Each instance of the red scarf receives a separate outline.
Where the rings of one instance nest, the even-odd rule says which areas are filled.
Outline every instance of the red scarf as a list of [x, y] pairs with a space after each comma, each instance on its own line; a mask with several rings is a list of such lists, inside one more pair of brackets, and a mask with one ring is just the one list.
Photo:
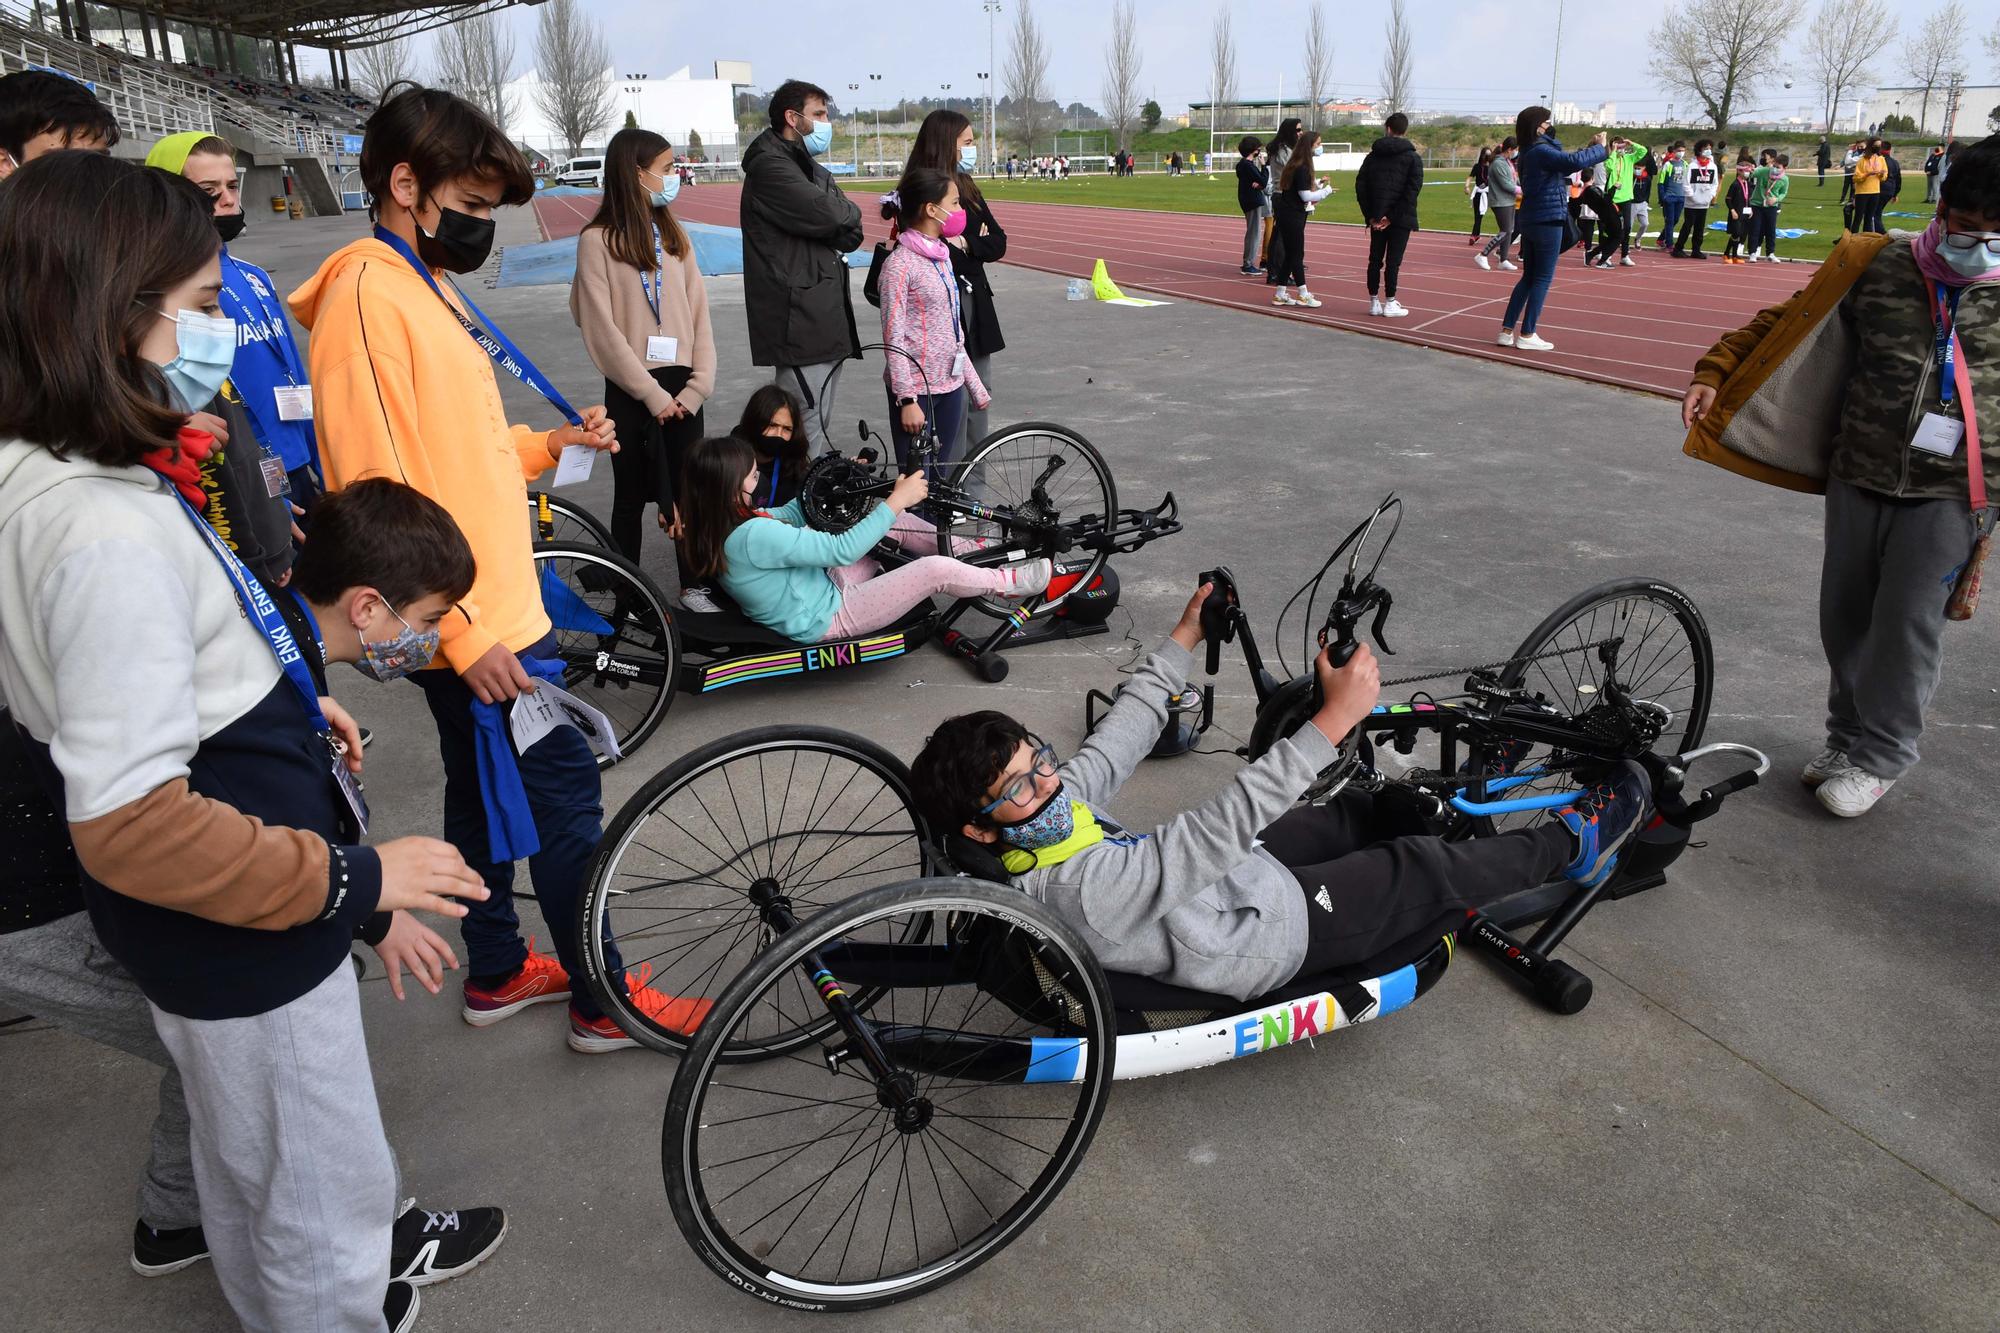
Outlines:
[[178, 447], [156, 449], [144, 455], [141, 462], [168, 480], [188, 503], [199, 512], [206, 505], [206, 496], [200, 481], [200, 465], [215, 449], [215, 438], [210, 433], [184, 425], [177, 434]]

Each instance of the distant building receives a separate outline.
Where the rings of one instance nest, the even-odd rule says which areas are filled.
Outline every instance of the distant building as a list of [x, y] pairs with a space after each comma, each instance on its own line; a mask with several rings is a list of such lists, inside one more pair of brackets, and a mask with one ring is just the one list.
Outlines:
[[[1191, 102], [1188, 111], [1178, 122], [1185, 126], [1208, 128], [1212, 122], [1216, 131], [1274, 129], [1287, 117], [1297, 117], [1310, 123], [1311, 102], [1302, 98], [1293, 100], [1265, 99], [1235, 99], [1223, 102], [1211, 116], [1211, 103], [1207, 101]], [[1335, 99], [1321, 104], [1320, 123], [1325, 124], [1350, 124], [1381, 119], [1378, 104], [1367, 101]]]
[[1603, 103], [1594, 108], [1585, 107], [1572, 101], [1557, 101], [1552, 108], [1553, 120], [1559, 125], [1587, 125], [1606, 126], [1615, 124], [1617, 110], [1615, 102]]
[[[1858, 115], [1836, 117], [1844, 131], [1864, 132], [1883, 123], [1890, 115], [1907, 116], [1918, 124], [1917, 134], [1940, 139], [1944, 133], [1949, 91], [1943, 84], [1929, 91], [1928, 105], [1923, 87], [1877, 87], [1871, 96], [1862, 98]], [[1953, 133], [1960, 139], [1977, 140], [1989, 134], [1986, 117], [2000, 102], [2000, 85], [1975, 85], [1962, 87]]]
[[[679, 153], [685, 151], [690, 130], [701, 136], [703, 154], [710, 159], [735, 160], [739, 146], [734, 107], [736, 89], [749, 81], [749, 67], [741, 62], [717, 62], [717, 70], [726, 77], [695, 78], [687, 66], [664, 76], [622, 75], [608, 68], [602, 78], [614, 88], [612, 121], [581, 149], [586, 152], [602, 150], [630, 112], [639, 125], [665, 136]], [[536, 93], [542, 82], [537, 72], [532, 70], [507, 84], [509, 136], [517, 142], [560, 160], [568, 155], [569, 145], [538, 104]]]

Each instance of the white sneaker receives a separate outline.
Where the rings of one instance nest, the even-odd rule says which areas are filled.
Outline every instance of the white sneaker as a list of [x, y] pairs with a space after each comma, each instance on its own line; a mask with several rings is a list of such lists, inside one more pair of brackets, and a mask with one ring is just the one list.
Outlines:
[[1053, 562], [1047, 558], [1040, 558], [1012, 566], [1005, 571], [1012, 579], [1011, 586], [1003, 590], [1000, 595], [1014, 599], [1022, 599], [1045, 591], [1050, 584], [1053, 574]]
[[1817, 787], [1840, 772], [1852, 766], [1845, 752], [1832, 747], [1823, 749], [1806, 764], [1800, 774], [1801, 781], [1808, 787]]
[[1896, 780], [1880, 778], [1859, 767], [1851, 765], [1826, 779], [1817, 789], [1816, 796], [1822, 805], [1837, 816], [1851, 818], [1867, 813], [1893, 786]]
[[1518, 267], [1512, 260], [1502, 260], [1500, 266], [1504, 270], [1513, 271]]
[[681, 603], [684, 609], [691, 612], [705, 614], [720, 613], [721, 607], [713, 601], [709, 588], [705, 587], [695, 586], [681, 589]]
[[1300, 287], [1295, 304], [1305, 307], [1319, 308], [1324, 304], [1307, 289]]
[[1369, 314], [1378, 317], [1384, 314], [1384, 303], [1378, 298], [1371, 298]]
[[1384, 303], [1380, 313], [1386, 318], [1404, 318], [1410, 314], [1409, 310], [1401, 305], [1395, 298], [1391, 298]]
[[1295, 306], [1301, 304], [1285, 290], [1281, 288], [1274, 296], [1272, 304], [1278, 306]]
[[1627, 267], [1637, 267], [1636, 263], [1629, 255], [1621, 258], [1619, 262], [1620, 266]]
[[1490, 271], [1491, 265], [1487, 257], [1483, 254], [1478, 254], [1472, 257], [1474, 264], [1481, 269]]
[[1516, 337], [1514, 345], [1517, 349], [1537, 351], [1554, 351], [1554, 344], [1545, 340], [1534, 334], [1523, 334]]
[[1746, 255], [1744, 262], [1753, 264], [1759, 262], [1759, 257], [1755, 254]]
[[1499, 334], [1496, 340], [1497, 345], [1504, 347], [1511, 347], [1516, 345], [1516, 336], [1513, 330], [1503, 329]]

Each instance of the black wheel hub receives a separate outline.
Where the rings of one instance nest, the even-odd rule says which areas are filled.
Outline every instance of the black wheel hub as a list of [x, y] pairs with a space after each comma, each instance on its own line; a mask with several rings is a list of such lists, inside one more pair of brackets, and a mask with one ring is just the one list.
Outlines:
[[747, 896], [757, 908], [766, 925], [777, 931], [788, 929], [794, 920], [791, 900], [783, 894], [781, 883], [770, 877], [760, 877], [752, 883], [747, 891]]

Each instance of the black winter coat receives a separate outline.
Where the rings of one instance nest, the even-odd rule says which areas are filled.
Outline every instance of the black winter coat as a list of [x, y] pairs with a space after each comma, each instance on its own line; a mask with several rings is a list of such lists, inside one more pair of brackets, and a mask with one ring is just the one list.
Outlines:
[[963, 287], [969, 288], [970, 298], [965, 304], [966, 346], [969, 355], [977, 357], [991, 356], [1005, 348], [985, 266], [1003, 260], [1008, 240], [984, 201], [976, 205], [966, 198], [967, 223], [963, 235], [966, 248], [949, 247], [953, 268]]
[[860, 344], [852, 305], [845, 254], [862, 245], [861, 209], [838, 187], [830, 173], [814, 161], [803, 145], [785, 140], [774, 130], [765, 130], [742, 154], [745, 181], [740, 202], [746, 315], [752, 360], [754, 365], [809, 365], [858, 357]]
[[1355, 184], [1355, 196], [1364, 221], [1370, 222], [1386, 216], [1394, 226], [1418, 229], [1418, 202], [1423, 184], [1423, 165], [1415, 146], [1404, 136], [1384, 136], [1376, 140], [1358, 172]]

